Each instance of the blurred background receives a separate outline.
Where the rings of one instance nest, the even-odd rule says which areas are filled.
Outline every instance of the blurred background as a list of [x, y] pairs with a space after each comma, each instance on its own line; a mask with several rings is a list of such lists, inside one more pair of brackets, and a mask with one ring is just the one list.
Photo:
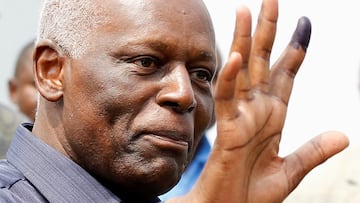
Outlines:
[[[293, 93], [291, 98], [280, 150], [280, 154], [285, 155], [291, 152], [312, 137], [328, 130], [337, 130], [346, 133], [350, 139], [352, 147], [360, 145], [360, 113], [359, 92], [360, 46], [360, 30], [357, 26], [360, 21], [360, 14], [356, 0], [333, 0], [323, 1], [301, 0], [279, 0], [279, 12], [278, 29], [272, 55], [272, 62], [278, 58], [282, 51], [287, 45], [296, 26], [298, 18], [302, 16], [308, 16], [312, 22], [312, 35], [306, 58], [296, 78]], [[35, 37], [39, 13], [43, 0], [0, 0], [0, 103], [15, 108], [8, 97], [7, 82], [13, 73], [17, 54], [25, 43]], [[229, 0], [225, 1], [205, 0], [213, 19], [219, 46], [225, 61], [231, 43], [235, 19], [235, 9], [241, 5], [246, 5], [252, 10], [254, 29], [261, 4], [261, 0]]]

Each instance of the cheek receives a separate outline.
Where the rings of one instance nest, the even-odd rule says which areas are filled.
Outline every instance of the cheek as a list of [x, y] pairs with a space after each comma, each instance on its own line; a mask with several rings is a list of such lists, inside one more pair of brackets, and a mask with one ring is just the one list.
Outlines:
[[[125, 146], [127, 142], [126, 131], [128, 123], [126, 121], [127, 115], [116, 116], [116, 113], [108, 110], [110, 101], [106, 104], [98, 104], [84, 97], [77, 99], [80, 103], [69, 108], [64, 111], [64, 125], [66, 125], [65, 131], [66, 141], [63, 142], [67, 144], [66, 151], [81, 165], [87, 166], [87, 168], [91, 168], [102, 171], [106, 169], [116, 158], [118, 151]], [[119, 122], [113, 122], [113, 120], [117, 120]]]
[[80, 165], [97, 174], [101, 174], [106, 177], [114, 173], [111, 171], [119, 169], [123, 165], [118, 166], [119, 160], [124, 161], [123, 155], [129, 151], [129, 145], [132, 135], [129, 131], [133, 117], [137, 113], [129, 111], [132, 102], [126, 102], [122, 103], [124, 95], [120, 95], [116, 96], [112, 93], [108, 93], [109, 89], [101, 91], [95, 91], [90, 95], [83, 95], [77, 99], [77, 103], [71, 110], [69, 109], [65, 113], [68, 119], [63, 119], [67, 126], [66, 137], [68, 144], [67, 151]]
[[[95, 74], [83, 73], [76, 75], [77, 80], [72, 82], [71, 89], [67, 89], [64, 95], [64, 117], [64, 122], [67, 127], [68, 140], [73, 143], [70, 149], [76, 146], [81, 146], [81, 143], [93, 143], [89, 146], [94, 146], [94, 148], [84, 149], [76, 149], [75, 154], [89, 153], [90, 155], [94, 150], [99, 152], [88, 157], [95, 156], [106, 155], [110, 159], [115, 156], [114, 153], [121, 148], [126, 145], [127, 140], [126, 135], [133, 118], [137, 113], [137, 108], [141, 108], [141, 104], [134, 88], [135, 84], [129, 84], [129, 80], [123, 80], [115, 74], [107, 75], [100, 71]], [[73, 139], [72, 135], [77, 134], [80, 137]], [[132, 96], [129, 96], [130, 92]]]

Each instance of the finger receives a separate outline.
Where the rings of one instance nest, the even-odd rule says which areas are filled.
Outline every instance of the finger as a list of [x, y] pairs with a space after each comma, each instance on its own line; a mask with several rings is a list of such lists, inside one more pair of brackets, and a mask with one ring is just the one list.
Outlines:
[[311, 24], [309, 18], [303, 17], [299, 19], [297, 27], [289, 44], [277, 62], [273, 66], [270, 75], [270, 93], [277, 97], [281, 100], [286, 104], [288, 104], [295, 76], [302, 62], [303, 62], [310, 39], [311, 33]]
[[237, 9], [236, 16], [236, 23], [235, 28], [232, 45], [231, 46], [229, 55], [230, 53], [236, 52], [240, 53], [243, 59], [243, 65], [246, 66], [248, 65], [248, 59], [250, 54], [251, 42], [251, 15], [249, 9], [246, 7], [242, 6]]
[[237, 104], [234, 100], [238, 73], [243, 71], [240, 70], [242, 66], [242, 58], [240, 54], [235, 52], [230, 55], [227, 63], [225, 64], [224, 68], [220, 71], [215, 89], [214, 97], [215, 101], [215, 108], [218, 116], [234, 117], [231, 115], [236, 112]]
[[251, 81], [253, 86], [257, 86], [262, 89], [266, 90], [269, 76], [270, 58], [272, 48], [275, 37], [278, 15], [278, 4], [277, 0], [264, 0], [262, 4], [261, 10], [259, 15], [258, 20], [257, 26], [254, 35], [252, 45], [253, 46], [251, 51], [249, 63], [249, 68]]
[[349, 141], [347, 137], [343, 134], [339, 132], [328, 132], [320, 135], [314, 138], [305, 144], [292, 154], [288, 156], [284, 159], [287, 175], [289, 182], [289, 192], [293, 190], [299, 183], [307, 173], [308, 173], [315, 167], [319, 165], [331, 157], [344, 149], [349, 145]]
[[240, 68], [239, 66], [239, 72], [237, 73], [237, 77], [235, 87], [235, 97], [238, 99], [247, 99], [251, 96], [250, 93], [251, 84], [248, 72], [248, 59], [250, 54], [251, 44], [251, 16], [250, 12], [247, 7], [238, 7], [236, 14], [236, 22], [234, 35], [233, 40], [230, 51], [230, 54], [237, 52], [241, 54], [242, 58], [242, 63]]
[[249, 76], [249, 72], [248, 67], [249, 66], [243, 65], [239, 68], [236, 79], [235, 94], [235, 98], [238, 100], [242, 99], [247, 100], [252, 99], [251, 84], [251, 80]]

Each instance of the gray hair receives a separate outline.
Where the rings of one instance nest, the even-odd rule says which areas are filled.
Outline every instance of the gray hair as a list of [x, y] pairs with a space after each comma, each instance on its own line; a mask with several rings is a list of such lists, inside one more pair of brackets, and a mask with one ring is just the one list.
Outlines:
[[87, 37], [92, 33], [102, 24], [106, 23], [109, 19], [106, 14], [105, 9], [101, 7], [100, 3], [94, 0], [45, 0], [41, 13], [38, 32], [37, 41], [44, 39], [49, 39], [58, 44], [64, 51], [68, 55], [74, 58], [78, 58], [85, 54], [90, 47], [90, 42]]

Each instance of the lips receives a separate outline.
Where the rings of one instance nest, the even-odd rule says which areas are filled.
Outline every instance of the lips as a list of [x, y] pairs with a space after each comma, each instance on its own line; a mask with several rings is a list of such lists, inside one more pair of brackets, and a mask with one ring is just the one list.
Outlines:
[[189, 134], [183, 133], [179, 131], [143, 131], [139, 133], [138, 134], [136, 139], [141, 138], [145, 139], [161, 147], [168, 148], [176, 148], [182, 151], [183, 151], [185, 147], [188, 152], [190, 149], [190, 139]]

